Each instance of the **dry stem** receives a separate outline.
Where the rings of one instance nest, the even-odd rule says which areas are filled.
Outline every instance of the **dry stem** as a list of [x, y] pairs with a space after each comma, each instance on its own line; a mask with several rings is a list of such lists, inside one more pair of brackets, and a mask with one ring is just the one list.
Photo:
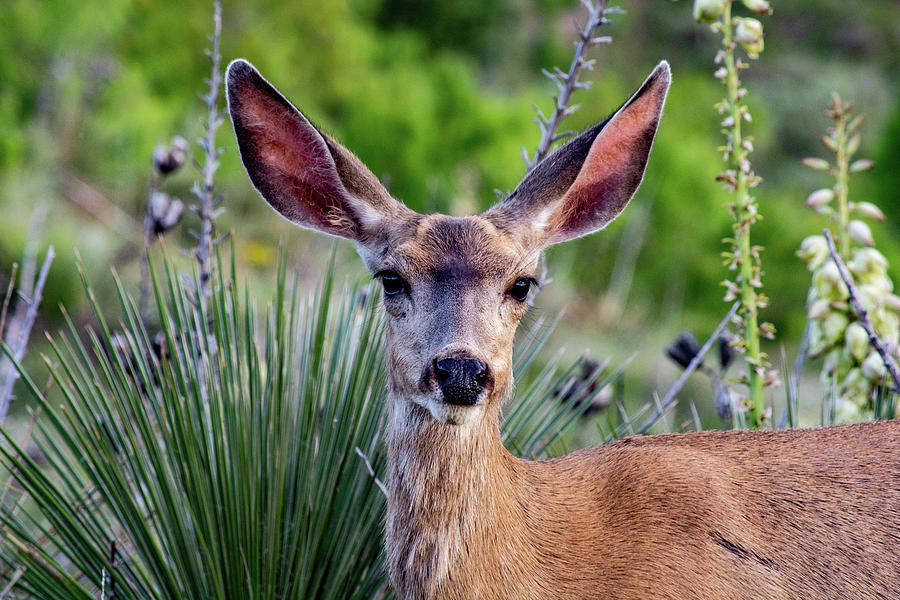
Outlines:
[[900, 369], [883, 342], [875, 331], [868, 316], [868, 312], [864, 307], [859, 299], [859, 293], [843, 261], [837, 251], [830, 230], [826, 228], [822, 231], [828, 245], [831, 256], [838, 268], [841, 278], [848, 288], [850, 302], [859, 319], [860, 324], [868, 334], [870, 344], [879, 354], [893, 381], [895, 393], [900, 393]]
[[602, 25], [610, 23], [605, 15], [623, 13], [619, 7], [606, 8], [608, 0], [582, 0], [582, 4], [588, 9], [588, 22], [583, 28], [579, 27], [579, 37], [575, 44], [575, 55], [567, 73], [554, 66], [553, 73], [543, 68], [542, 73], [552, 80], [558, 89], [558, 95], [554, 96], [554, 111], [548, 119], [536, 105], [533, 106], [538, 115], [535, 120], [541, 130], [541, 138], [534, 156], [530, 158], [526, 149], [522, 147], [523, 160], [530, 171], [546, 157], [554, 143], [572, 135], [572, 132], [557, 133], [562, 120], [576, 111], [578, 106], [569, 106], [572, 93], [577, 89], [589, 89], [591, 82], [579, 82], [578, 78], [584, 69], [593, 70], [596, 60], [584, 58], [588, 49], [602, 43], [611, 43], [611, 38], [607, 36], [595, 37], [595, 31]]

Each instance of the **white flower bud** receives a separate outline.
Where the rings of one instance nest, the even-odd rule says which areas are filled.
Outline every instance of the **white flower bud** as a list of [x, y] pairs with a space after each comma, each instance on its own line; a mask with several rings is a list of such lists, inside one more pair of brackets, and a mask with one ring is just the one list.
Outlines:
[[742, 0], [743, 4], [750, 10], [759, 14], [763, 14], [767, 15], [772, 13], [771, 5], [765, 0]]
[[749, 55], [753, 56], [758, 54], [764, 50], [763, 28], [761, 22], [756, 19], [750, 18], [739, 18], [736, 25], [734, 35], [735, 40], [741, 43]]
[[808, 236], [803, 240], [799, 249], [796, 254], [807, 264], [810, 270], [814, 270], [821, 266], [829, 254], [829, 249], [826, 241], [824, 237], [820, 235]]
[[828, 349], [830, 345], [827, 342], [824, 337], [821, 321], [811, 321], [809, 335], [810, 341], [808, 355], [811, 359], [819, 356]]
[[852, 208], [863, 216], [877, 220], [881, 222], [885, 222], [885, 216], [879, 207], [869, 202], [860, 202], [854, 204]]
[[836, 348], [827, 353], [824, 358], [822, 374], [829, 380], [834, 376], [839, 380], [843, 379], [853, 365], [853, 361], [846, 349], [842, 348]]
[[877, 250], [873, 248], [862, 248], [855, 251], [852, 258], [847, 264], [848, 269], [856, 276], [861, 277], [869, 275], [884, 275], [887, 270], [887, 259]]
[[847, 424], [859, 422], [861, 416], [859, 406], [851, 401], [845, 400], [838, 403], [835, 413], [835, 424]]
[[869, 391], [871, 387], [870, 383], [863, 373], [860, 368], [853, 368], [848, 373], [841, 385], [841, 394], [847, 399], [853, 399], [864, 403], [867, 399]]
[[180, 221], [184, 207], [183, 203], [177, 198], [173, 198], [163, 192], [158, 191], [151, 194], [148, 203], [148, 214], [151, 221], [150, 225], [154, 234], [159, 235], [173, 228]]
[[725, 4], [725, 0], [695, 0], [693, 8], [693, 17], [698, 22], [712, 22], [716, 21], [723, 11]]
[[865, 159], [860, 159], [853, 162], [850, 166], [850, 172], [857, 172], [870, 170], [875, 167], [875, 162], [871, 160]]
[[805, 165], [815, 170], [828, 171], [831, 167], [830, 163], [824, 159], [812, 157], [808, 158], [804, 158], [801, 162]]
[[884, 300], [884, 305], [887, 309], [900, 314], [900, 296], [893, 294], [888, 294]]
[[851, 237], [858, 242], [867, 246], [874, 246], [874, 241], [869, 226], [863, 222], [858, 220], [852, 220], [848, 225], [848, 231]]
[[868, 335], [863, 327], [859, 323], [855, 322], [848, 325], [845, 331], [845, 346], [850, 355], [859, 362], [862, 362], [868, 353], [869, 349], [868, 339]]
[[834, 193], [832, 189], [824, 188], [812, 192], [808, 197], [806, 201], [806, 206], [814, 208], [829, 203], [834, 197]]
[[822, 322], [822, 330], [823, 336], [829, 346], [839, 341], [843, 336], [846, 329], [849, 324], [849, 319], [844, 313], [838, 312], [830, 312]]
[[863, 374], [871, 381], [878, 383], [882, 382], [885, 372], [885, 365], [879, 353], [872, 351], [865, 359], [862, 363], [860, 368]]
[[839, 271], [836, 265], [833, 261], [829, 261], [820, 267], [815, 273], [813, 277], [814, 284], [818, 293], [821, 298], [831, 301], [839, 301], [846, 300], [849, 296], [848, 289], [841, 279]]
[[809, 320], [817, 320], [821, 319], [827, 315], [830, 309], [830, 304], [828, 300], [822, 299], [817, 299], [809, 305], [807, 316]]
[[161, 145], [155, 148], [152, 155], [152, 159], [154, 167], [160, 175], [167, 176], [180, 168], [186, 160], [189, 147], [188, 143], [182, 136], [176, 136], [172, 141], [170, 146], [166, 147]]

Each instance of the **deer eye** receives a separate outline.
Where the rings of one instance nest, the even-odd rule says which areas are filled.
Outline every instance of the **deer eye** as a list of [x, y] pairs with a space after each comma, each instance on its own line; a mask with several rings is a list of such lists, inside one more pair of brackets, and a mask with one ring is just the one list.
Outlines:
[[524, 277], [518, 279], [510, 288], [507, 293], [512, 297], [519, 302], [525, 302], [531, 287], [536, 282], [531, 278]]
[[388, 271], [382, 271], [376, 274], [376, 277], [381, 279], [384, 291], [387, 296], [393, 296], [399, 294], [408, 289], [408, 284], [396, 272], [387, 270]]

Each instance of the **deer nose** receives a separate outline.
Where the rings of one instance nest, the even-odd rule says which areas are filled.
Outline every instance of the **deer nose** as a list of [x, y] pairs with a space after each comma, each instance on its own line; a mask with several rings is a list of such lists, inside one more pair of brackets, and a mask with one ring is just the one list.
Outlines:
[[475, 405], [485, 388], [489, 378], [488, 367], [484, 362], [473, 358], [442, 358], [434, 360], [434, 374], [446, 402], [453, 405], [468, 406]]

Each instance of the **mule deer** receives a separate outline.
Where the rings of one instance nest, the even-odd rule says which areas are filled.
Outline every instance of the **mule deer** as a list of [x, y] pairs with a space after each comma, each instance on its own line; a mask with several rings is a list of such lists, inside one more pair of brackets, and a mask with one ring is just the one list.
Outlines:
[[708, 432], [637, 437], [547, 461], [525, 461], [512, 456], [500, 441], [500, 404], [512, 389], [511, 348], [543, 247], [600, 230], [620, 214], [641, 182], [670, 82], [669, 66], [662, 62], [633, 96], [613, 116], [578, 135], [533, 169], [510, 196], [482, 214], [463, 218], [415, 213], [393, 198], [356, 156], [315, 126], [245, 61], [237, 60], [227, 70], [228, 101], [242, 160], [256, 189], [275, 210], [295, 224], [354, 241], [366, 265], [383, 284], [387, 334], [389, 401], [386, 442], [390, 460], [385, 546], [391, 580], [400, 598], [415, 599], [886, 598], [900, 595], [900, 422], [882, 422], [810, 430]]

